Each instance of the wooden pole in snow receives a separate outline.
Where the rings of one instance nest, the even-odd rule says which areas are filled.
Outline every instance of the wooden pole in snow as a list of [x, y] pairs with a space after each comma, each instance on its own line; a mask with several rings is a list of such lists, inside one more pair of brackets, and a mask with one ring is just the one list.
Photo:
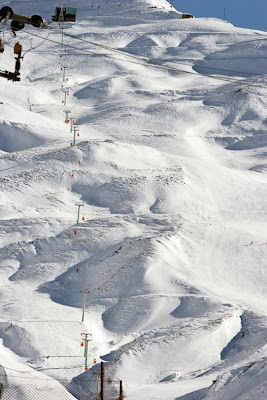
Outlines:
[[119, 396], [119, 400], [123, 400], [124, 398], [123, 391], [123, 387], [121, 379], [120, 382], [120, 389]]
[[104, 381], [105, 377], [104, 366], [104, 362], [101, 362], [101, 385], [100, 400], [104, 400]]

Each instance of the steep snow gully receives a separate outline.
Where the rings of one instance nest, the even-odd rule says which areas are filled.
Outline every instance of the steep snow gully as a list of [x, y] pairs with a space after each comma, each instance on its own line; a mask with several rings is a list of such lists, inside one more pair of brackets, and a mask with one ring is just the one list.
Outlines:
[[[118, 399], [118, 382], [122, 379], [125, 396], [130, 400], [267, 400], [266, 315], [267, 199], [267, 33], [234, 27], [226, 21], [210, 18], [185, 18], [166, 0], [123, 0], [73, 1], [68, 6], [77, 7], [77, 22], [63, 24], [49, 23], [55, 7], [54, 1], [19, 0], [6, 3], [17, 13], [42, 15], [49, 24], [49, 31], [27, 26], [13, 38], [9, 30], [10, 22], [1, 26], [5, 41], [5, 52], [0, 54], [0, 70], [14, 69], [13, 45], [19, 40], [24, 48], [20, 82], [12, 83], [2, 78], [0, 84], [0, 214], [1, 234], [0, 261], [1, 274], [0, 285], [0, 387], [4, 399], [91, 399], [97, 397], [100, 362], [104, 362], [106, 372], [105, 399]], [[80, 346], [83, 332], [92, 334], [86, 364], [84, 347]], [[82, 319], [82, 303], [86, 292], [85, 315]]]

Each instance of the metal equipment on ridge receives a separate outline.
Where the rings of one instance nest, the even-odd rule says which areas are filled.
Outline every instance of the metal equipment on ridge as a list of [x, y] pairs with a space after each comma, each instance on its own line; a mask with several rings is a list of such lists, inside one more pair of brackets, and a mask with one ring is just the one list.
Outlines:
[[[35, 15], [28, 17], [23, 15], [15, 14], [10, 6], [5, 6], [0, 9], [0, 21], [5, 26], [10, 19], [11, 21], [10, 27], [14, 37], [16, 37], [16, 32], [22, 30], [26, 24], [28, 24], [38, 28], [40, 27], [43, 28], [48, 29], [48, 26], [43, 22], [43, 18], [39, 15]], [[0, 77], [6, 78], [7, 80], [16, 81], [20, 81], [20, 74], [21, 60], [23, 59], [22, 52], [22, 46], [18, 41], [14, 47], [14, 54], [16, 55], [15, 60], [16, 60], [15, 65], [15, 71], [11, 72], [6, 70], [0, 70]], [[0, 37], [0, 53], [4, 52], [4, 40]]]
[[18, 57], [15, 57], [15, 72], [5, 71], [1, 71], [0, 69], [0, 77], [6, 78], [7, 80], [16, 81], [20, 81], [20, 73], [21, 61], [23, 58], [21, 54], [22, 52], [22, 45], [18, 42], [16, 42], [14, 48], [14, 54]]
[[56, 7], [55, 14], [56, 15], [52, 16], [52, 21], [61, 22], [76, 22], [76, 16], [77, 8], [67, 7], [62, 6], [60, 7]]
[[16, 36], [16, 32], [23, 29], [25, 25], [25, 24], [29, 24], [35, 27], [48, 28], [48, 27], [45, 23], [44, 25], [43, 19], [42, 17], [38, 15], [34, 15], [30, 17], [14, 13], [11, 7], [7, 6], [5, 6], [0, 9], [0, 23], [2, 20], [4, 25], [6, 24], [8, 20], [12, 20], [11, 23], [11, 29], [14, 36], [15, 37]]

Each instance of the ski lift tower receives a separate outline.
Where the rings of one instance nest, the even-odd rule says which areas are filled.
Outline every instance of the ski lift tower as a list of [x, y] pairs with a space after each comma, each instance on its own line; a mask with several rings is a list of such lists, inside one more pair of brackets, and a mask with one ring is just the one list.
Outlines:
[[67, 7], [64, 6], [64, 5], [60, 5], [62, 6], [56, 7], [55, 14], [56, 15], [52, 16], [52, 21], [61, 22], [76, 22], [76, 16], [77, 8]]
[[65, 25], [64, 27], [64, 22], [76, 22], [76, 13], [77, 9], [76, 8], [64, 7], [66, 6], [62, 4], [61, 6], [57, 7], [56, 6], [55, 14], [56, 15], [52, 16], [52, 21], [54, 21], [58, 22], [62, 31], [62, 47], [64, 47], [64, 43], [63, 45], [64, 39], [64, 30], [66, 27]]
[[60, 23], [64, 23], [64, 9], [63, 5], [61, 5], [59, 15], [58, 22]]

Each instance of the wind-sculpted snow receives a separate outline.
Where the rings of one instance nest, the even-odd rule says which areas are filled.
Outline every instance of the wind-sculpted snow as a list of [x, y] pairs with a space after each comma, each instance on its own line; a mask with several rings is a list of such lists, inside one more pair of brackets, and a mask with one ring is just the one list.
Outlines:
[[[13, 84], [1, 78], [0, 95], [0, 223], [1, 227], [0, 266], [0, 338], [1, 382], [15, 392], [5, 392], [22, 400], [37, 397], [24, 382], [32, 378], [43, 399], [88, 398], [89, 385], [95, 391], [100, 360], [105, 361], [108, 382], [122, 379], [128, 400], [191, 400], [197, 398], [203, 400], [266, 400], [266, 317], [267, 199], [266, 33], [238, 28], [225, 21], [211, 18], [185, 19], [166, 0], [100, 0], [96, 2], [74, 0], [67, 6], [77, 7], [77, 23], [64, 24], [66, 33], [76, 37], [62, 36], [58, 24], [49, 22], [50, 32], [28, 26], [14, 38], [5, 31], [5, 52], [0, 55], [1, 69], [14, 68], [13, 45], [19, 40], [27, 51], [21, 65], [21, 81]], [[10, 2], [15, 12], [22, 12], [26, 15], [40, 14], [48, 21], [54, 13], [55, 2], [19, 1]], [[92, 334], [89, 350], [89, 370], [85, 372], [81, 334], [85, 330]], [[75, 145], [64, 110], [70, 112], [80, 130]], [[82, 300], [86, 290], [85, 318], [82, 323]], [[65, 107], [62, 86], [70, 88]], [[68, 81], [63, 82], [63, 65]]]
[[212, 389], [208, 393], [207, 397], [204, 399], [210, 400], [215, 398], [219, 400], [222, 400], [226, 398], [233, 398], [245, 400], [254, 399], [263, 399], [266, 395], [267, 384], [266, 383], [267, 374], [266, 369], [267, 364], [266, 363], [267, 359], [264, 358], [259, 361], [249, 363], [235, 370], [233, 370], [218, 377]]
[[[232, 69], [232, 75], [237, 76], [244, 76], [244, 78], [249, 76], [267, 74], [266, 61], [266, 52], [267, 42], [266, 38], [257, 38], [253, 35], [244, 42], [244, 38], [240, 34], [240, 43], [236, 43], [236, 38], [234, 43], [231, 44], [231, 35], [228, 36], [225, 44], [221, 44], [222, 48], [221, 50], [218, 45], [218, 50], [204, 58], [204, 60], [198, 63], [198, 67], [195, 68], [197, 71], [216, 74], [217, 69], [225, 70], [227, 76]], [[251, 59], [255, 58], [257, 59], [257, 63], [251, 63]], [[207, 43], [210, 44], [210, 38], [207, 37]]]

